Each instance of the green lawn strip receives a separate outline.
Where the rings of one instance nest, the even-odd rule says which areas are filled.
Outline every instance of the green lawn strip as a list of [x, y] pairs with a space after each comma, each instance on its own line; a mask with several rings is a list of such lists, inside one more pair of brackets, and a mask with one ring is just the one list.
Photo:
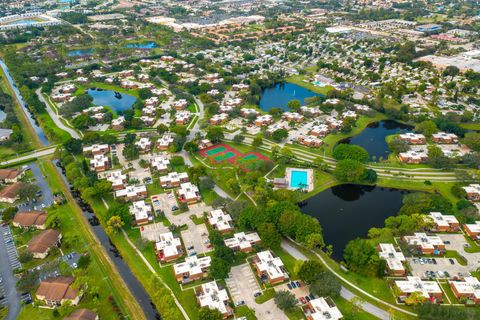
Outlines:
[[138, 304], [126, 287], [111, 263], [107, 259], [102, 251], [101, 245], [95, 241], [93, 235], [89, 229], [88, 223], [71, 195], [63, 184], [59, 175], [52, 163], [47, 160], [39, 160], [39, 166], [46, 178], [49, 185], [53, 192], [63, 192], [67, 199], [66, 203], [53, 209], [49, 209], [49, 214], [55, 213], [60, 219], [61, 230], [64, 240], [69, 239], [68, 243], [75, 244], [74, 247], [69, 247], [61, 246], [65, 253], [74, 250], [80, 253], [88, 251], [92, 260], [87, 273], [91, 283], [96, 284], [99, 289], [100, 298], [97, 303], [88, 297], [83, 298], [80, 305], [88, 308], [97, 310], [102, 319], [116, 319], [116, 314], [112, 312], [112, 307], [108, 301], [108, 296], [113, 296], [124, 314], [128, 314], [130, 318], [143, 317], [143, 312]]
[[271, 250], [275, 253], [276, 257], [277, 256], [281, 259], [291, 278], [293, 280], [297, 279], [297, 278], [293, 276], [294, 272], [295, 264], [297, 260], [292, 256], [284, 250], [281, 248], [275, 248]]
[[205, 219], [206, 220], [204, 217], [200, 218], [199, 218], [195, 215], [191, 215], [190, 217], [192, 221], [193, 221], [195, 225], [199, 225], [205, 223]]
[[306, 319], [306, 317], [301, 307], [297, 306], [289, 310], [284, 310], [285, 315], [291, 320], [299, 320]]
[[467, 236], [465, 236], [466, 241], [467, 241], [470, 246], [471, 247], [465, 247], [464, 250], [468, 253], [475, 253], [480, 252], [480, 246], [474, 241], [469, 237]]
[[479, 131], [480, 129], [480, 123], [463, 123], [458, 125], [460, 125], [460, 127], [461, 127], [468, 130], [475, 130]]
[[468, 263], [468, 261], [456, 251], [450, 251], [450, 250], [446, 252], [445, 257], [445, 258], [449, 258], [456, 259], [459, 264], [463, 266], [466, 266]]
[[354, 311], [354, 307], [352, 303], [353, 302], [348, 301], [348, 300], [341, 297], [336, 297], [331, 299], [334, 301], [338, 308], [344, 316], [349, 316], [351, 320], [352, 319], [359, 320], [377, 320], [378, 318], [374, 316], [369, 313], [362, 310], [360, 310], [357, 312]]
[[59, 128], [55, 123], [46, 110], [45, 110], [40, 113], [36, 113], [35, 115], [38, 122], [42, 128], [50, 142], [53, 144], [61, 143], [65, 142], [71, 137], [69, 133]]
[[274, 298], [275, 292], [276, 291], [272, 288], [269, 288], [262, 292], [262, 295], [259, 296], [255, 298], [255, 300], [258, 304], [262, 304], [269, 300]]
[[315, 86], [314, 84], [307, 80], [308, 81], [304, 80], [309, 77], [305, 75], [296, 75], [286, 78], [287, 82], [295, 84], [308, 89], [309, 90], [316, 93], [325, 95], [330, 91], [334, 89], [332, 86], [328, 86], [328, 85], [323, 87], [319, 86]]
[[247, 320], [257, 320], [257, 318], [255, 315], [255, 311], [249, 308], [245, 305], [241, 305], [243, 306], [236, 307], [235, 310], [235, 316], [238, 318], [242, 317], [246, 317]]
[[219, 197], [217, 193], [213, 190], [201, 190], [200, 193], [201, 191], [202, 200], [208, 205], [212, 205], [213, 202]]
[[[442, 289], [448, 298], [451, 304], [461, 304], [455, 296], [448, 282], [446, 281], [444, 282], [439, 282], [439, 284], [442, 288]], [[448, 299], [444, 299], [444, 303], [448, 303]]]

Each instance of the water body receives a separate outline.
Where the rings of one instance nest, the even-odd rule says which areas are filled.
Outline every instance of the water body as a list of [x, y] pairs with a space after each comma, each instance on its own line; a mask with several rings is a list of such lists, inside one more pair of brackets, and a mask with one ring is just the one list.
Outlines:
[[71, 50], [67, 52], [67, 56], [71, 57], [88, 56], [93, 55], [94, 51], [93, 47], [88, 49], [81, 49]]
[[17, 87], [12, 77], [9, 72], [7, 67], [5, 63], [0, 58], [0, 66], [5, 74], [7, 79], [11, 86], [18, 102], [19, 102], [23, 109], [27, 117], [27, 118], [34, 130], [39, 139], [40, 143], [44, 146], [48, 146], [50, 144], [42, 128], [38, 124], [31, 113], [23, 99], [18, 88]]
[[401, 133], [412, 132], [413, 127], [396, 122], [392, 120], [383, 120], [383, 121], [372, 123], [359, 134], [355, 136], [340, 141], [340, 143], [358, 145], [367, 150], [371, 157], [375, 156], [376, 160], [383, 156], [383, 160], [387, 158], [390, 152], [386, 139], [387, 136]]
[[333, 245], [333, 252], [332, 256], [336, 261], [341, 261], [343, 256], [343, 251], [348, 242], [358, 237], [366, 237], [369, 229], [373, 227], [383, 227], [385, 219], [396, 214], [402, 206], [402, 201], [403, 195], [409, 192], [404, 190], [350, 184], [346, 184], [333, 187], [312, 197], [307, 200], [305, 205], [301, 206], [302, 212], [318, 219], [323, 229], [325, 243]]
[[34, 19], [30, 19], [26, 18], [28, 19], [22, 19], [16, 20], [5, 24], [8, 25], [32, 25], [38, 23], [39, 21]]
[[303, 106], [305, 102], [305, 98], [308, 98], [318, 96], [324, 96], [321, 94], [319, 94], [298, 85], [290, 83], [279, 83], [273, 87], [264, 89], [260, 96], [260, 107], [262, 110], [267, 111], [273, 108], [280, 108], [284, 110], [288, 110], [289, 109], [287, 105], [291, 100], [299, 100]]
[[157, 48], [158, 46], [155, 42], [151, 41], [150, 42], [136, 43], [125, 44], [125, 48], [142, 49], [146, 50], [151, 49]]
[[[104, 248], [108, 255], [115, 265], [119, 273], [146, 315], [146, 319], [156, 319], [158, 313], [156, 309], [152, 306], [150, 298], [148, 294], [140, 282], [133, 274], [129, 267], [119, 255], [115, 256], [114, 252], [116, 249], [112, 244], [107, 234], [101, 225], [90, 226]], [[60, 168], [56, 167], [66, 185], [70, 187], [71, 186], [68, 182], [66, 178], [62, 173]], [[92, 213], [84, 211], [84, 214], [87, 219], [94, 217]]]
[[130, 109], [132, 109], [134, 103], [135, 103], [136, 99], [135, 97], [127, 94], [121, 93], [116, 92], [111, 90], [104, 90], [95, 88], [87, 89], [87, 94], [93, 97], [93, 104], [97, 106], [107, 106], [111, 108], [116, 113]]

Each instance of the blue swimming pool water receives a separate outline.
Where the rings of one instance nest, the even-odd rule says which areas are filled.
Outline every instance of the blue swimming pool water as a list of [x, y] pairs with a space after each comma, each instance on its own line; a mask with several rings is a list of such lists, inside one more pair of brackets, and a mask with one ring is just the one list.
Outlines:
[[308, 184], [308, 183], [307, 179], [308, 175], [306, 171], [295, 171], [295, 170], [291, 172], [290, 183], [290, 187], [293, 188], [305, 188]]

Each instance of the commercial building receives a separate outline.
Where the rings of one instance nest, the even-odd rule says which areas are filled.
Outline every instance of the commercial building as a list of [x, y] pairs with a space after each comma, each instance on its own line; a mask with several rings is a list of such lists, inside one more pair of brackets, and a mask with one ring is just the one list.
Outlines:
[[257, 272], [258, 277], [263, 281], [261, 282], [267, 282], [271, 284], [274, 284], [282, 282], [289, 278], [289, 277], [282, 261], [279, 257], [274, 257], [271, 251], [268, 250], [257, 253], [253, 261], [253, 265]]
[[225, 245], [233, 250], [238, 251], [247, 252], [253, 252], [253, 246], [261, 243], [261, 239], [256, 232], [246, 234], [244, 231], [239, 233], [235, 233], [232, 238], [224, 239]]
[[159, 241], [157, 241], [155, 245], [156, 253], [157, 260], [164, 262], [169, 262], [174, 260], [182, 256], [183, 252], [180, 238], [173, 236], [172, 232], [166, 232], [168, 233], [163, 233], [159, 235]]
[[406, 260], [405, 257], [401, 251], [396, 251], [394, 245], [389, 243], [380, 243], [378, 247], [379, 252], [379, 256], [386, 261], [388, 270], [395, 276], [403, 276], [407, 273], [403, 264]]
[[185, 258], [185, 262], [174, 264], [173, 268], [175, 277], [178, 282], [183, 283], [189, 283], [189, 282], [201, 279], [207, 276], [211, 263], [211, 256], [206, 256], [199, 259], [196, 255]]

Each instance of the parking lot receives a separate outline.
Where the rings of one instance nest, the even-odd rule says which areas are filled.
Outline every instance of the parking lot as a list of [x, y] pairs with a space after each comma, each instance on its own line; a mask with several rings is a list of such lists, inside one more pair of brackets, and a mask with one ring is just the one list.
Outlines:
[[248, 263], [246, 263], [241, 265], [232, 267], [229, 276], [226, 280], [226, 283], [235, 305], [241, 304], [245, 303], [248, 307], [255, 309], [255, 314], [258, 319], [275, 320], [280, 319], [282, 320], [287, 318], [283, 312], [277, 307], [272, 299], [262, 304], [256, 304], [254, 294], [258, 292], [261, 292], [260, 287], [251, 268]]
[[453, 263], [451, 263], [449, 258], [435, 258], [431, 259], [419, 258], [406, 258], [411, 268], [412, 275], [417, 276], [423, 278], [448, 278], [456, 276], [459, 277], [463, 277], [469, 273], [468, 267], [460, 265], [455, 259], [452, 259]]
[[295, 295], [296, 298], [303, 304], [310, 300], [310, 297], [308, 297], [310, 294], [309, 287], [304, 284], [300, 283], [300, 281], [290, 281], [292, 282], [285, 283], [274, 287], [275, 291], [288, 291]]
[[60, 262], [64, 261], [73, 270], [78, 267], [78, 262], [80, 255], [75, 252], [72, 252], [60, 257], [59, 257], [54, 261], [49, 262], [36, 267], [37, 270], [40, 271], [39, 280], [42, 281], [50, 277], [58, 277], [60, 274], [59, 266]]
[[33, 175], [34, 178], [32, 182], [38, 186], [41, 192], [41, 195], [32, 201], [26, 201], [18, 205], [19, 210], [39, 210], [52, 205], [54, 201], [54, 197], [52, 192], [48, 185], [48, 183], [42, 173], [36, 162], [28, 163], [28, 166]]
[[140, 228], [141, 237], [146, 240], [155, 242], [159, 241], [160, 235], [160, 234], [164, 233], [169, 232], [169, 230], [162, 222], [158, 222], [158, 223], [149, 224], [145, 225]]
[[2, 234], [2, 238], [5, 244], [6, 249], [7, 251], [9, 263], [12, 270], [18, 269], [22, 267], [22, 266], [18, 259], [18, 254], [13, 238], [10, 228], [8, 225], [4, 225], [6, 226], [1, 226], [0, 230]]
[[465, 247], [469, 246], [469, 245], [465, 238], [463, 234], [442, 234], [441, 237], [442, 240], [447, 242], [445, 245], [446, 249], [449, 250], [456, 251], [468, 261], [467, 266], [470, 271], [476, 271], [480, 266], [480, 253], [469, 253], [465, 251]]
[[17, 280], [12, 271], [17, 268], [21, 268], [21, 264], [18, 260], [18, 255], [14, 243], [10, 229], [8, 225], [0, 226], [0, 304], [9, 308], [9, 315], [7, 319], [15, 319], [20, 311], [20, 304], [21, 298], [16, 289], [16, 282]]

